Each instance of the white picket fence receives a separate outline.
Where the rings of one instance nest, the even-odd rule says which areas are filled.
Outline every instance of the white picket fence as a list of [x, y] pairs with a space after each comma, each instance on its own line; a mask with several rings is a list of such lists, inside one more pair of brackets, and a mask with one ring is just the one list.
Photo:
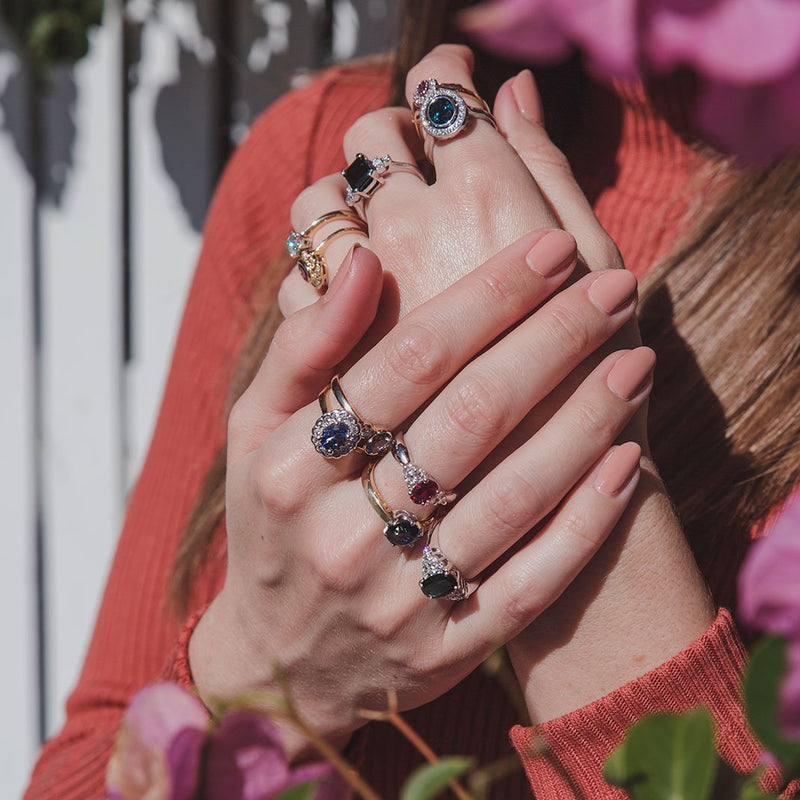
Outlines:
[[[0, 798], [19, 797], [41, 738], [57, 731], [63, 720], [63, 702], [77, 676], [124, 511], [126, 494], [139, 469], [154, 420], [177, 325], [200, 242], [198, 229], [220, 162], [219, 121], [224, 119], [232, 138], [240, 137], [262, 106], [288, 86], [297, 69], [322, 66], [320, 53], [335, 61], [389, 47], [395, 32], [395, 7], [380, 0], [325, 2], [321, 0], [128, 0], [108, 0], [103, 27], [93, 34], [90, 53], [72, 72], [60, 71], [46, 100], [34, 99], [19, 59], [0, 30], [0, 361], [0, 516], [6, 528], [0, 539], [0, 626], [9, 646], [0, 662]], [[226, 82], [220, 82], [220, 53], [229, 65]], [[325, 37], [325, 11], [333, 16], [332, 36]], [[141, 43], [137, 53], [130, 53], [132, 31]], [[211, 36], [200, 22], [216, 19]]]

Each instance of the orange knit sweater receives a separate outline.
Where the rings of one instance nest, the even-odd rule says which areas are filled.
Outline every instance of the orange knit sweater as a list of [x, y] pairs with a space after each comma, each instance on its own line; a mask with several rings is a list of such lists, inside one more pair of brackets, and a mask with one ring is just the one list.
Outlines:
[[[343, 167], [342, 133], [361, 113], [384, 104], [389, 90], [386, 69], [376, 65], [332, 69], [304, 88], [281, 99], [258, 121], [231, 161], [216, 194], [207, 225], [204, 245], [187, 304], [158, 421], [146, 463], [133, 493], [87, 658], [78, 684], [68, 702], [66, 725], [42, 752], [26, 796], [27, 800], [83, 800], [102, 796], [105, 770], [122, 713], [135, 690], [165, 674], [183, 682], [191, 682], [186, 649], [192, 624], [173, 620], [166, 609], [166, 588], [178, 542], [207, 468], [225, 436], [224, 401], [236, 356], [255, 314], [253, 290], [265, 265], [283, 248], [292, 200], [309, 182]], [[496, 798], [529, 797], [531, 786], [540, 800], [582, 797], [601, 800], [623, 796], [602, 781], [601, 765], [634, 719], [657, 710], [685, 710], [703, 701], [717, 717], [719, 751], [738, 768], [753, 766], [759, 751], [746, 733], [738, 699], [738, 679], [745, 657], [730, 616], [722, 610], [712, 627], [687, 650], [645, 676], [582, 709], [533, 729], [519, 727], [506, 696], [494, 681], [477, 671], [440, 699], [407, 715], [440, 754], [472, 754], [484, 763], [510, 751], [509, 732], [526, 768], [496, 787]], [[686, 186], [698, 160], [638, 91], [613, 94], [597, 91], [590, 138], [576, 142], [571, 156], [578, 176], [631, 270], [641, 275], [672, 242], [686, 210]], [[397, 797], [399, 785], [419, 759], [410, 746], [388, 726], [373, 724], [364, 738], [364, 773], [387, 798]], [[220, 590], [225, 562], [220, 557], [198, 580], [189, 615], [194, 615]], [[537, 734], [548, 743], [547, 754], [537, 754], [529, 745]]]

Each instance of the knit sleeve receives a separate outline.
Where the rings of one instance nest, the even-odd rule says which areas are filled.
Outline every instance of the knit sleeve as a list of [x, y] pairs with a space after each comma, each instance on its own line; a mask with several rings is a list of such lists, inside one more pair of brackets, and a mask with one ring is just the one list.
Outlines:
[[561, 800], [568, 797], [589, 797], [595, 800], [622, 800], [628, 795], [604, 782], [602, 771], [605, 760], [622, 741], [630, 726], [644, 716], [657, 712], [681, 713], [701, 704], [709, 709], [715, 720], [717, 749], [725, 760], [740, 772], [751, 770], [758, 761], [761, 751], [755, 739], [749, 734], [741, 703], [741, 677], [746, 661], [746, 655], [730, 614], [723, 608], [707, 631], [686, 649], [659, 667], [585, 707], [532, 728], [517, 726], [511, 730], [512, 741], [522, 760], [537, 800]]
[[[80, 800], [103, 795], [105, 771], [122, 713], [136, 690], [161, 676], [166, 662], [175, 662], [174, 646], [183, 623], [170, 615], [167, 589], [175, 554], [193, 504], [211, 462], [224, 441], [226, 397], [234, 363], [254, 313], [248, 292], [258, 281], [259, 273], [275, 256], [288, 229], [291, 202], [307, 183], [310, 146], [328, 80], [320, 79], [278, 101], [255, 126], [247, 142], [234, 155], [216, 193], [204, 235], [204, 243], [186, 305], [152, 442], [130, 501], [88, 652], [78, 683], [67, 703], [65, 726], [43, 747], [25, 796], [29, 800]], [[220, 560], [206, 587], [199, 587], [195, 607], [214, 595], [221, 583], [224, 565]], [[290, 110], [292, 125], [285, 123]]]

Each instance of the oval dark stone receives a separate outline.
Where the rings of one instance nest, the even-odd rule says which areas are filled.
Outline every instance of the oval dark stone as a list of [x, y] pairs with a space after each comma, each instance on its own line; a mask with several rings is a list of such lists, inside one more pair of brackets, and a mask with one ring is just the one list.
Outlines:
[[384, 530], [384, 534], [389, 542], [393, 545], [402, 546], [412, 546], [422, 535], [422, 531], [420, 527], [409, 520], [399, 519], [387, 524]]
[[427, 597], [434, 599], [445, 597], [455, 590], [457, 585], [457, 581], [454, 575], [443, 573], [437, 573], [427, 577], [420, 582], [421, 589]]
[[374, 434], [368, 438], [364, 445], [364, 451], [368, 456], [382, 455], [388, 451], [392, 444], [393, 438], [391, 432], [380, 432]]
[[445, 128], [453, 122], [457, 115], [457, 109], [455, 104], [452, 99], [446, 96], [441, 96], [431, 102], [427, 108], [427, 117], [433, 127], [440, 128]]
[[309, 277], [307, 269], [305, 264], [301, 259], [297, 265], [300, 275], [303, 280], [307, 282], [309, 281]]

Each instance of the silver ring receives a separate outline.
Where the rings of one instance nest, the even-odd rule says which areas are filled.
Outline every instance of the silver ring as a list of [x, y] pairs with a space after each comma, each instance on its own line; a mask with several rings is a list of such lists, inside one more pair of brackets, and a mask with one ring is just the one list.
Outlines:
[[422, 563], [422, 578], [419, 582], [420, 589], [428, 598], [435, 599], [444, 598], [456, 601], [465, 600], [469, 595], [469, 587], [459, 570], [453, 566], [440, 550], [429, 543], [423, 550]]
[[410, 163], [394, 161], [387, 155], [370, 159], [362, 153], [358, 153], [352, 163], [340, 173], [346, 181], [348, 186], [345, 199], [346, 204], [351, 207], [358, 207], [359, 203], [368, 199], [384, 184], [387, 175], [397, 172], [407, 172], [415, 175], [424, 182], [424, 177], [418, 168]]
[[428, 505], [432, 504], [447, 505], [456, 499], [456, 493], [450, 490], [442, 489], [438, 482], [434, 479], [424, 470], [412, 463], [409, 453], [401, 434], [396, 434], [391, 446], [391, 452], [396, 461], [401, 465], [409, 496], [416, 505]]
[[373, 482], [373, 474], [376, 462], [370, 462], [362, 472], [362, 485], [368, 500], [374, 509], [385, 523], [383, 534], [393, 546], [413, 547], [422, 536], [432, 529], [436, 519], [433, 516], [421, 521], [413, 514], [402, 509], [394, 510], [390, 508]]

